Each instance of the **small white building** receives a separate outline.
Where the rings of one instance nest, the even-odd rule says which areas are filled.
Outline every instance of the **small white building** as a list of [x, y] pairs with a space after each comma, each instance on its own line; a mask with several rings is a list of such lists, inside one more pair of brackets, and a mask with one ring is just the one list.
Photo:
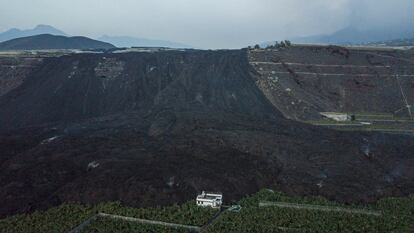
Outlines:
[[207, 192], [203, 191], [200, 195], [197, 195], [196, 202], [197, 206], [205, 207], [220, 208], [222, 204], [222, 200], [223, 196], [221, 193], [217, 193]]
[[344, 121], [349, 121], [351, 120], [351, 116], [345, 113], [326, 112], [321, 112], [320, 114], [325, 117], [329, 119], [331, 119], [337, 121], [343, 122]]

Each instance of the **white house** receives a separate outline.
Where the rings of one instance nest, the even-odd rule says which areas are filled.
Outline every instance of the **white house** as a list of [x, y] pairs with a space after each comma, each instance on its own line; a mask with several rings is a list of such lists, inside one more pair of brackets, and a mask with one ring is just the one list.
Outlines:
[[216, 208], [220, 208], [222, 204], [222, 199], [223, 195], [221, 193], [217, 193], [207, 192], [203, 191], [200, 195], [197, 195], [196, 202], [197, 205], [203, 207], [209, 207]]

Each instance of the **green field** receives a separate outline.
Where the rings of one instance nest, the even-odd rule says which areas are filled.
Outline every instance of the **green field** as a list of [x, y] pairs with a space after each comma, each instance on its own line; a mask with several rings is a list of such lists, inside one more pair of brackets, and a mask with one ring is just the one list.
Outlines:
[[349, 116], [353, 115], [356, 119], [352, 121], [344, 121], [344, 122], [332, 120], [333, 119], [323, 118], [319, 120], [315, 120], [305, 121], [305, 123], [325, 127], [327, 127], [339, 130], [350, 131], [377, 131], [390, 133], [403, 134], [414, 134], [414, 121], [406, 117], [393, 116], [392, 114], [382, 113], [347, 113]]
[[[263, 190], [238, 202], [242, 207], [240, 212], [225, 211], [210, 225], [203, 232], [334, 232], [409, 232], [410, 227], [414, 226], [414, 196], [402, 198], [386, 198], [365, 206], [340, 204], [318, 197], [294, 197], [269, 190]], [[32, 214], [14, 216], [0, 221], [0, 233], [15, 233], [40, 232], [44, 233], [61, 232], [67, 232], [80, 223], [92, 216], [97, 212], [101, 212], [125, 216], [198, 226], [204, 226], [217, 210], [197, 207], [193, 201], [184, 204], [161, 208], [130, 208], [117, 203], [108, 203], [95, 206], [87, 206], [68, 204], [42, 212], [36, 212]], [[115, 220], [107, 218], [98, 218], [81, 232], [86, 233], [147, 232], [187, 232], [187, 230], [179, 230], [158, 226], [127, 222], [120, 220]], [[290, 208], [268, 207], [259, 207], [259, 203], [264, 201], [318, 205], [327, 208], [333, 207], [339, 211], [326, 211]], [[376, 216], [364, 214], [353, 214], [345, 212], [341, 212], [341, 208], [350, 209], [379, 211], [382, 216]]]
[[[291, 197], [275, 192], [264, 190], [250, 197], [242, 200], [239, 203], [244, 207], [240, 213], [226, 212], [220, 219], [208, 228], [208, 232], [407, 232], [409, 228], [410, 224], [414, 223], [413, 219], [414, 207], [414, 196], [407, 198], [391, 198], [383, 199], [373, 204], [365, 206], [350, 205], [343, 205], [320, 198], [316, 197], [312, 198], [303, 198]], [[358, 214], [353, 214], [338, 212], [329, 212], [301, 209], [270, 207], [258, 207], [258, 203], [262, 201], [268, 201], [309, 204], [336, 207], [350, 208], [381, 211], [383, 215], [379, 217], [370, 215]]]
[[[27, 215], [17, 215], [0, 221], [0, 233], [27, 233], [31, 232], [48, 233], [66, 233], [76, 226], [94, 215], [98, 212], [102, 212], [106, 213], [138, 218], [190, 225], [203, 225], [215, 214], [217, 210], [206, 208], [197, 207], [194, 200], [180, 205], [174, 205], [169, 207], [159, 208], [133, 208], [124, 206], [119, 203], [107, 203], [94, 206], [86, 206], [75, 204], [67, 204], [41, 212], [37, 212]], [[122, 230], [118, 231], [118, 226], [125, 225], [129, 225], [131, 230], [136, 228], [151, 229], [154, 227], [140, 226], [137, 224], [128, 224], [116, 221], [109, 221], [107, 225], [114, 225], [106, 232], [126, 232]], [[100, 230], [99, 218], [97, 223], [93, 222], [91, 230], [95, 226]], [[103, 232], [92, 230], [88, 232]], [[141, 232], [148, 232], [146, 231], [138, 231]], [[160, 227], [155, 227], [156, 229]]]

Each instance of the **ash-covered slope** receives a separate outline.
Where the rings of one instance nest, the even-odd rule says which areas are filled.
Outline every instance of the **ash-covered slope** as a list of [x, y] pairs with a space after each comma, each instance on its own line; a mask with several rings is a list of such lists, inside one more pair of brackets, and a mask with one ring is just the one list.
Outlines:
[[142, 114], [147, 114], [158, 109], [170, 109], [174, 111], [193, 111], [208, 112], [212, 114], [224, 111], [236, 114], [246, 114], [263, 116], [267, 115], [278, 116], [277, 111], [269, 105], [268, 101], [255, 86], [250, 74], [251, 69], [242, 51], [227, 51], [209, 52], [189, 52], [142, 53], [97, 55], [91, 54], [66, 56], [58, 58], [47, 58], [44, 62], [19, 89], [0, 99], [0, 128], [10, 128], [23, 127], [52, 122], [72, 122], [76, 120], [119, 113], [136, 111]]
[[191, 199], [201, 190], [223, 191], [228, 202], [264, 187], [272, 187], [289, 193], [322, 195], [341, 201], [369, 201], [381, 196], [404, 195], [414, 192], [413, 169], [414, 144], [411, 137], [339, 132], [306, 125], [285, 119], [269, 101], [255, 84], [255, 72], [248, 63], [246, 51], [190, 51], [178, 52], [84, 55], [73, 55], [47, 59], [18, 87], [0, 98], [0, 124], [2, 132], [0, 138], [0, 214], [5, 215], [73, 201], [89, 203], [112, 200], [119, 200], [134, 206], [162, 205]]
[[22, 84], [29, 75], [41, 64], [42, 60], [41, 58], [31, 57], [10, 57], [6, 56], [4, 57], [0, 57], [0, 97], [8, 93]]

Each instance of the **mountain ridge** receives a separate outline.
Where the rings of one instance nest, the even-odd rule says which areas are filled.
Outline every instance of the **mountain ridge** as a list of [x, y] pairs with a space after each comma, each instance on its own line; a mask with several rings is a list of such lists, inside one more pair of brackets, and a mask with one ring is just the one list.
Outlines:
[[306, 43], [329, 44], [335, 44], [339, 45], [352, 44], [361, 44], [382, 41], [386, 41], [399, 39], [410, 38], [414, 38], [414, 30], [401, 30], [397, 29], [383, 30], [370, 30], [358, 29], [354, 27], [351, 26], [344, 28], [327, 35], [318, 35], [302, 37], [291, 38], [292, 42], [297, 43]]
[[0, 43], [0, 50], [33, 50], [56, 49], [112, 49], [116, 47], [111, 44], [95, 40], [85, 37], [79, 36], [73, 37], [59, 36], [48, 34], [37, 35], [18, 38], [6, 41]]

